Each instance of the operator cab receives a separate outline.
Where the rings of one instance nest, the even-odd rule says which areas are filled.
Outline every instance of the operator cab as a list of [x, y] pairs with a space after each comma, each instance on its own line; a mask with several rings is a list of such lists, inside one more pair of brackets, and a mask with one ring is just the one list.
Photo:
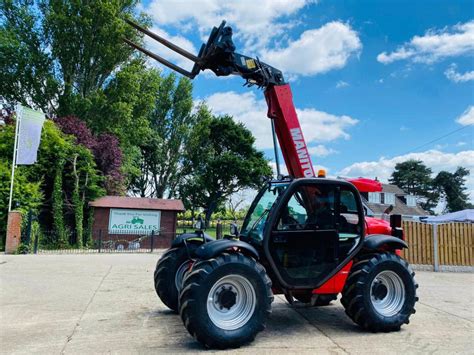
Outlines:
[[304, 178], [291, 180], [272, 181], [261, 190], [251, 207], [242, 227], [241, 239], [264, 251], [265, 257], [273, 267], [281, 284], [288, 288], [316, 288], [348, 262], [360, 248], [364, 234], [364, 211], [358, 191], [352, 184], [344, 180], [320, 178]]

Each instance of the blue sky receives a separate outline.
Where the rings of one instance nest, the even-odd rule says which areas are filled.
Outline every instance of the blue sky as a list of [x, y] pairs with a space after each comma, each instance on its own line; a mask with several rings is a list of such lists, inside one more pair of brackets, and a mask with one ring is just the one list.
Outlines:
[[[224, 19], [233, 27], [237, 52], [256, 57], [282, 70], [291, 84], [295, 103], [315, 166], [325, 166], [331, 175], [378, 177], [383, 180], [388, 178], [395, 163], [411, 158], [421, 159], [436, 172], [442, 169], [452, 171], [459, 165], [469, 168], [474, 175], [474, 9], [473, 1], [315, 1], [295, 0], [286, 2], [269, 0], [232, 2], [219, 0], [187, 1], [152, 0], [143, 2], [140, 8], [153, 18], [153, 30], [164, 35], [187, 49], [196, 52], [212, 27]], [[258, 147], [272, 160], [270, 121], [264, 116], [266, 108], [261, 90], [243, 88], [241, 78], [217, 78], [209, 74], [201, 74], [194, 82], [196, 101], [205, 100], [215, 113], [232, 115], [255, 133]], [[189, 69], [191, 64], [151, 42], [146, 42], [149, 48]], [[470, 190], [474, 188], [474, 176], [469, 181]]]

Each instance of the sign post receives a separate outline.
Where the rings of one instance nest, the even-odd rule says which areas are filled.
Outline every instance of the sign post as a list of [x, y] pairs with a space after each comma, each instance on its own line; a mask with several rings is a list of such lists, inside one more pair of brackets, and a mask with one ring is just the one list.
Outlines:
[[11, 212], [13, 193], [15, 171], [16, 165], [30, 165], [35, 163], [37, 159], [37, 153], [40, 142], [42, 127], [46, 116], [41, 112], [30, 109], [18, 104], [16, 107], [16, 118], [15, 135], [13, 152], [12, 169], [8, 211]]
[[15, 171], [16, 163], [16, 157], [17, 151], [18, 137], [19, 127], [21, 120], [22, 112], [21, 114], [22, 109], [22, 105], [17, 105], [16, 112], [15, 133], [14, 144], [13, 153], [12, 166], [11, 181], [9, 199], [9, 205], [8, 212], [12, 212], [11, 211], [13, 192], [13, 188]]

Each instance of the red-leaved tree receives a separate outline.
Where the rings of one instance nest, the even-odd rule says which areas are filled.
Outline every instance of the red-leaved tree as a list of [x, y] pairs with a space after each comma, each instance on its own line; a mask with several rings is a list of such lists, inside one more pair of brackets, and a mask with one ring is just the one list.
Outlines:
[[76, 138], [76, 142], [86, 147], [92, 151], [98, 168], [103, 174], [105, 178], [105, 187], [108, 194], [119, 195], [124, 193], [124, 179], [121, 170], [123, 155], [117, 137], [109, 133], [104, 133], [97, 136], [93, 134], [84, 121], [74, 116], [67, 116], [54, 119], [56, 123], [65, 134], [72, 135]]

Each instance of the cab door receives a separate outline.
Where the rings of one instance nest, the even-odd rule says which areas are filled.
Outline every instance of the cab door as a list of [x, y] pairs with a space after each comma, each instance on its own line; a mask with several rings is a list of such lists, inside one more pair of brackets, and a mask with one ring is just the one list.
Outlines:
[[358, 193], [352, 185], [336, 181], [317, 179], [302, 179], [296, 181], [287, 191], [269, 219], [269, 228], [264, 242], [265, 252], [267, 257], [276, 270], [276, 274], [284, 286], [288, 288], [316, 288], [324, 281], [335, 273], [360, 246], [363, 235], [363, 216], [362, 207]]

